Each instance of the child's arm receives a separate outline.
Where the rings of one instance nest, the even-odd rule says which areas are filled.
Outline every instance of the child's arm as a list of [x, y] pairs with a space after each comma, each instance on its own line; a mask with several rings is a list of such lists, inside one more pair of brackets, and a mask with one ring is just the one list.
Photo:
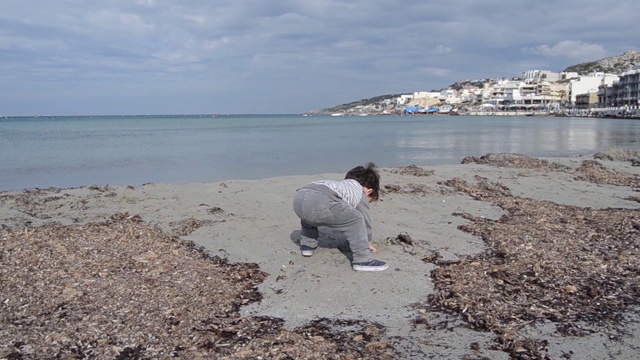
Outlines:
[[377, 251], [377, 250], [370, 241], [369, 244], [369, 248], [371, 252], [372, 253], [376, 253]]

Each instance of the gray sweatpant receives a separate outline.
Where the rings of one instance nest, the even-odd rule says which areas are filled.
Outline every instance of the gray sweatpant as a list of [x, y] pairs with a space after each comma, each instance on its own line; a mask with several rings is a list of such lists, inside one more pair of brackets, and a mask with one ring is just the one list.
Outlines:
[[338, 200], [333, 199], [319, 191], [312, 189], [308, 189], [302, 188], [297, 191], [294, 197], [293, 204], [294, 211], [301, 220], [301, 238], [300, 245], [304, 245], [314, 247], [318, 246], [318, 226], [325, 226], [339, 231], [345, 235], [353, 255], [353, 263], [368, 262], [372, 260], [364, 217], [359, 211]]

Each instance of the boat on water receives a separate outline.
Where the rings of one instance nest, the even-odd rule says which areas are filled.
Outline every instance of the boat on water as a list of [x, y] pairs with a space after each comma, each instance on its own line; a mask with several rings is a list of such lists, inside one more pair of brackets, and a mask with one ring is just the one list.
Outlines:
[[441, 114], [448, 114], [453, 110], [453, 106], [446, 104], [445, 105], [441, 105], [438, 109], [438, 113]]

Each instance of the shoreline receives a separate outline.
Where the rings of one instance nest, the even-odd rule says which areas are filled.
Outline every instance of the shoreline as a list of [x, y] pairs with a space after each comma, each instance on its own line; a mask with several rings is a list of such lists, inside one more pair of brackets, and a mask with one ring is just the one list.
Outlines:
[[[364, 274], [351, 271], [339, 234], [323, 232], [321, 247], [311, 258], [302, 258], [296, 244], [298, 223], [290, 204], [293, 191], [306, 182], [321, 178], [341, 178], [344, 174], [322, 174], [314, 176], [289, 176], [256, 180], [235, 180], [183, 185], [148, 184], [140, 186], [94, 186], [66, 189], [32, 189], [0, 193], [0, 216], [3, 236], [13, 230], [38, 227], [58, 221], [63, 227], [108, 221], [115, 213], [137, 216], [145, 223], [202, 247], [211, 254], [235, 263], [255, 264], [268, 275], [257, 287], [262, 299], [238, 308], [241, 317], [265, 316], [284, 320], [284, 329], [293, 331], [319, 319], [360, 320], [375, 322], [385, 327], [384, 341], [393, 342], [404, 358], [448, 358], [469, 355], [508, 359], [508, 340], [500, 344], [506, 349], [494, 349], [496, 333], [469, 329], [469, 320], [436, 309], [426, 300], [438, 294], [439, 286], [432, 277], [435, 271], [487, 252], [488, 246], [479, 235], [460, 230], [483, 221], [499, 221], [512, 211], [500, 201], [516, 198], [529, 199], [539, 206], [554, 204], [579, 209], [625, 209], [638, 219], [640, 204], [638, 200], [640, 169], [627, 162], [597, 160], [607, 170], [585, 173], [576, 170], [591, 157], [543, 159], [507, 156], [484, 164], [479, 158], [466, 164], [380, 169], [383, 191], [380, 202], [372, 204], [374, 236], [379, 258], [389, 263], [390, 269], [381, 273]], [[513, 331], [521, 338], [544, 340], [549, 344], [522, 348], [533, 353], [542, 350], [554, 359], [570, 352], [577, 358], [603, 358], [618, 353], [617, 358], [634, 358], [637, 350], [632, 336], [640, 336], [640, 328], [632, 321], [622, 323], [621, 334], [615, 341], [608, 337], [610, 329], [601, 329], [582, 336], [559, 336], [552, 322], [540, 320]], [[393, 240], [401, 233], [409, 233], [415, 244], [410, 248]], [[630, 304], [622, 313], [630, 319], [637, 319], [637, 304]], [[625, 186], [605, 183], [619, 180], [613, 173], [633, 180]], [[549, 168], [549, 162], [565, 165], [568, 169]], [[581, 322], [571, 321], [577, 326], [588, 327]], [[610, 176], [604, 182], [598, 175]]]

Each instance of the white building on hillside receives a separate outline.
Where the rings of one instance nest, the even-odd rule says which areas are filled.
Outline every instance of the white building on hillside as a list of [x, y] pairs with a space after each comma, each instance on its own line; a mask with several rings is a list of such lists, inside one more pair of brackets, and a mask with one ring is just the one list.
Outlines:
[[636, 108], [640, 107], [640, 66], [636, 66], [634, 69], [626, 71], [620, 74], [619, 80], [610, 85], [606, 84], [601, 85], [598, 90], [598, 105], [604, 107], [615, 106], [619, 107]]
[[462, 88], [458, 91], [458, 95], [462, 103], [463, 102], [469, 103], [469, 102], [473, 103], [477, 101], [481, 101], [482, 95], [482, 89], [476, 86], [468, 85]]
[[402, 94], [396, 99], [396, 103], [399, 105], [403, 105], [408, 103], [413, 99], [413, 95], [411, 94]]
[[484, 92], [483, 103], [505, 108], [527, 109], [547, 107], [554, 103], [559, 103], [566, 95], [567, 91], [564, 86], [549, 82], [529, 83], [522, 81], [510, 81], [501, 81], [494, 84]]
[[621, 74], [618, 85], [618, 104], [622, 106], [632, 107], [636, 107], [640, 106], [640, 66], [636, 66], [636, 67]]
[[450, 104], [460, 103], [462, 101], [461, 100], [458, 95], [458, 91], [454, 89], [448, 88], [441, 90], [441, 91], [438, 98], [443, 102]]
[[561, 72], [560, 75], [560, 80], [567, 80], [579, 77], [579, 74], [576, 72]]
[[522, 77], [525, 82], [529, 84], [533, 83], [548, 82], [557, 82], [560, 78], [560, 74], [547, 70], [530, 70], [523, 73]]
[[619, 77], [616, 75], [600, 73], [596, 73], [586, 76], [581, 76], [570, 80], [569, 90], [570, 102], [575, 103], [577, 95], [582, 94], [588, 93], [597, 90], [600, 85], [612, 85], [614, 82], [619, 80]]

